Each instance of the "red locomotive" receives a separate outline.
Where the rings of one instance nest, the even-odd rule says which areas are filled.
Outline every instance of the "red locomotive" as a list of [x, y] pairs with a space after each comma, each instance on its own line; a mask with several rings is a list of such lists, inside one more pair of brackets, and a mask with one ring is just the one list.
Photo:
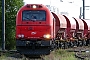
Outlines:
[[90, 23], [90, 20], [84, 20], [76, 18], [69, 17], [64, 15], [57, 14], [53, 12], [52, 12], [45, 6], [41, 4], [28, 4], [26, 5], [21, 8], [20, 9], [17, 14], [16, 21], [16, 44], [17, 52], [18, 50], [21, 54], [28, 55], [45, 55], [50, 53], [50, 51], [51, 51], [55, 48], [60, 48], [58, 47], [65, 48], [66, 48], [74, 46], [80, 46], [85, 45], [87, 44], [85, 43], [90, 44], [86, 42], [89, 42], [90, 38], [90, 24], [86, 21], [89, 21]]
[[45, 6], [41, 4], [28, 4], [26, 5], [21, 8], [20, 9], [17, 14], [16, 21], [16, 47], [17, 49], [21, 54], [36, 55], [49, 54], [51, 49], [53, 48], [51, 47], [55, 44], [53, 44], [55, 36], [55, 22], [54, 18], [49, 9]]

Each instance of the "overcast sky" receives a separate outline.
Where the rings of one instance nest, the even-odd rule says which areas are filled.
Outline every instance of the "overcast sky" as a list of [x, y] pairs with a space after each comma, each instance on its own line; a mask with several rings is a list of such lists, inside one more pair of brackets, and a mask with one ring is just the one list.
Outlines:
[[[60, 2], [60, 0], [24, 0], [25, 4], [39, 4], [50, 5], [58, 7], [61, 12], [68, 12], [69, 14], [69, 16], [76, 17], [78, 18], [80, 14], [80, 7], [84, 6], [81, 4], [83, 3], [82, 0], [61, 0], [64, 2]], [[85, 10], [86, 8], [85, 14], [86, 12], [85, 17], [85, 18], [90, 19], [89, 15], [90, 17], [89, 13], [90, 15], [90, 7], [86, 7]], [[85, 6], [90, 6], [90, 0], [85, 0]]]

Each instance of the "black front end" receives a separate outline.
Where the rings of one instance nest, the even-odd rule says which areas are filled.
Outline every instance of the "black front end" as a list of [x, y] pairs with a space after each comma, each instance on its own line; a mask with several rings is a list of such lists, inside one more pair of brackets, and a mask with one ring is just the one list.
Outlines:
[[52, 41], [50, 40], [46, 40], [48, 41], [44, 40], [39, 41], [31, 40], [16, 40], [16, 47], [18, 52], [25, 55], [35, 55], [33, 56], [41, 55], [46, 55], [50, 54], [52, 43]]

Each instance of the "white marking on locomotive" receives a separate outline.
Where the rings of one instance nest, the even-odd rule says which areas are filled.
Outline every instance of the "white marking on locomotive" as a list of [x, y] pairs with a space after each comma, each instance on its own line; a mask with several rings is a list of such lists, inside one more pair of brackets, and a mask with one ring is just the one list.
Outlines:
[[35, 35], [37, 33], [35, 32], [31, 32], [32, 35]]

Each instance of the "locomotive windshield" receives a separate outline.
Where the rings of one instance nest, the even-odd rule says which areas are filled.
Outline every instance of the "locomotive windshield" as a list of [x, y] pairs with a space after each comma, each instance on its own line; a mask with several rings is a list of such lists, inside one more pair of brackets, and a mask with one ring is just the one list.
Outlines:
[[46, 12], [42, 10], [37, 10], [39, 11], [35, 10], [34, 11], [32, 10], [26, 10], [22, 12], [22, 20], [24, 21], [28, 21], [26, 20], [31, 21], [29, 20], [34, 21], [34, 20], [37, 21], [45, 21], [46, 19]]

